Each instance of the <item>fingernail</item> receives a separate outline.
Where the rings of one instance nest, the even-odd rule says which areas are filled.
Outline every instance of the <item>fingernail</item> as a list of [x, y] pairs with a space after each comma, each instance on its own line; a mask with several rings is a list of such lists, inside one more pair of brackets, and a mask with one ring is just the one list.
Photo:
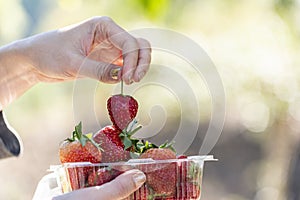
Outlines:
[[112, 79], [117, 80], [118, 79], [118, 75], [120, 70], [120, 68], [115, 68], [111, 70], [110, 74]]
[[146, 177], [144, 173], [140, 172], [138, 172], [134, 175], [133, 176], [134, 181], [136, 185], [136, 186], [140, 186], [141, 185], [146, 181]]
[[133, 75], [133, 69], [128, 70], [124, 75], [123, 73], [123, 80], [125, 80], [126, 84], [131, 84], [133, 81], [132, 77]]
[[132, 76], [133, 75], [129, 75], [128, 78], [128, 82], [129, 84], [133, 83]]

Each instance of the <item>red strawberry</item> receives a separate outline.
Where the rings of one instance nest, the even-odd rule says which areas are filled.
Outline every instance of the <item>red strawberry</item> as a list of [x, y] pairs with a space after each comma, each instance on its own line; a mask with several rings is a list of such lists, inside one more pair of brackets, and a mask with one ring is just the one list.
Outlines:
[[99, 163], [101, 160], [101, 150], [89, 141], [83, 146], [78, 140], [72, 141], [74, 142], [64, 141], [60, 146], [59, 152], [60, 156], [60, 159], [61, 163], [76, 162], [84, 162]]
[[129, 200], [130, 199], [146, 200], [155, 199], [153, 195], [152, 196], [151, 191], [147, 185], [148, 184], [143, 184], [141, 187], [132, 194], [129, 196]]
[[179, 184], [181, 185], [179, 186], [178, 187], [177, 195], [176, 197], [180, 199], [199, 199], [200, 195], [200, 183], [188, 182], [184, 182]]
[[97, 186], [95, 185], [99, 186], [105, 183], [110, 181], [111, 179], [112, 181], [112, 176], [110, 172], [111, 171], [109, 171], [104, 168], [101, 168], [99, 169], [95, 172], [91, 172], [88, 177], [88, 185], [91, 186]]
[[90, 138], [86, 135], [82, 134], [82, 126], [81, 121], [76, 127], [75, 125], [75, 130], [73, 131], [72, 138], [69, 138], [64, 141], [60, 146], [59, 150], [59, 154], [61, 163], [74, 162], [84, 162], [99, 163], [101, 160], [101, 151], [98, 145]]
[[99, 168], [95, 173], [94, 171], [89, 174], [88, 181], [88, 185], [91, 186], [99, 186], [112, 180], [124, 172], [116, 170], [115, 169], [105, 168]]
[[101, 145], [102, 150], [103, 148], [102, 157], [102, 162], [112, 162], [125, 161], [130, 159], [130, 152], [124, 150], [124, 144], [123, 144], [119, 135], [122, 132], [113, 125], [109, 126], [107, 126], [103, 128], [97, 133], [93, 136], [94, 141]]
[[200, 183], [201, 170], [200, 166], [196, 163], [191, 160], [183, 160], [187, 156], [180, 156], [178, 157], [177, 166], [177, 190], [176, 192], [177, 198], [184, 199], [198, 199], [200, 195], [200, 187], [201, 181]]
[[136, 115], [138, 110], [138, 104], [136, 100], [131, 96], [127, 95], [119, 94], [118, 95], [114, 95], [109, 98], [107, 102], [107, 107], [110, 118], [112, 122], [118, 129], [123, 130], [127, 127], [130, 122], [132, 122]]
[[78, 189], [86, 187], [85, 186], [85, 179], [87, 176], [88, 171], [83, 167], [77, 167], [73, 166], [75, 167], [68, 167], [67, 170], [69, 180], [71, 189], [74, 190]]
[[[147, 179], [147, 184], [153, 189], [155, 194], [157, 195], [161, 195], [166, 196], [174, 195], [176, 190], [176, 176], [175, 178], [176, 163], [159, 163], [157, 164], [149, 164], [146, 170], [142, 170], [146, 173]], [[147, 150], [139, 157], [143, 159], [150, 158], [157, 160], [176, 159], [176, 155], [174, 151], [170, 149], [166, 148], [152, 148]]]
[[[67, 139], [60, 145], [59, 152], [60, 159], [61, 163], [80, 162], [84, 162], [99, 163], [101, 160], [102, 154], [101, 156], [101, 151], [98, 145], [91, 139], [86, 135], [82, 134], [82, 127], [80, 122], [75, 128], [73, 132], [72, 137]], [[80, 183], [84, 180], [87, 175], [90, 168], [86, 167], [72, 167], [68, 167], [68, 171], [70, 179], [72, 189], [77, 189], [85, 185]]]
[[186, 186], [187, 194], [186, 198], [189, 199], [199, 199], [200, 195], [200, 187], [199, 183], [188, 182]]
[[131, 131], [132, 128], [130, 128], [129, 132], [125, 130], [122, 131], [114, 126], [115, 125], [110, 125], [103, 128], [97, 133], [93, 136], [94, 141], [101, 145], [102, 150], [103, 148], [102, 157], [102, 162], [112, 162], [125, 161], [130, 159], [131, 158], [130, 153], [130, 151], [134, 151], [136, 148], [136, 143], [139, 141], [136, 139], [132, 139], [131, 137], [135, 132], [141, 128], [141, 126], [138, 127]]
[[186, 159], [188, 157], [185, 155], [181, 155], [177, 156], [177, 159]]

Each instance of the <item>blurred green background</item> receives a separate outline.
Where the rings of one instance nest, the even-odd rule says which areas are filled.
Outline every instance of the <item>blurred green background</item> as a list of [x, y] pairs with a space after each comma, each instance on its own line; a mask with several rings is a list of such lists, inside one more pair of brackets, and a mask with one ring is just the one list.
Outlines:
[[[196, 42], [204, 49], [215, 64], [223, 81], [226, 94], [226, 119], [223, 132], [218, 142], [211, 152], [219, 161], [205, 165], [202, 193], [202, 199], [239, 200], [295, 200], [300, 199], [299, 193], [300, 189], [299, 155], [300, 99], [299, 93], [300, 75], [300, 0], [192, 0], [188, 1], [180, 0], [113, 0], [109, 1], [99, 0], [12, 0], [8, 1], [0, 0], [0, 44], [3, 45], [15, 40], [38, 33], [62, 27], [98, 15], [108, 15], [127, 30], [148, 27], [157, 27], [170, 29], [182, 33]], [[23, 140], [23, 154], [18, 158], [11, 158], [0, 161], [1, 177], [0, 198], [10, 200], [31, 199], [37, 184], [51, 164], [58, 164], [58, 143], [69, 136], [75, 123], [72, 103], [74, 82], [37, 85], [5, 109], [8, 120]], [[100, 120], [106, 123], [105, 99], [110, 93], [112, 86], [100, 84], [98, 93]], [[209, 94], [203, 94], [200, 106], [203, 107], [208, 117], [202, 120], [200, 129], [206, 130], [209, 120], [209, 111], [206, 104], [209, 103]], [[187, 153], [196, 155], [204, 135], [199, 134]], [[139, 94], [138, 99], [142, 102], [145, 94]], [[79, 116], [84, 121], [88, 121], [88, 116]], [[98, 125], [89, 124], [91, 131]], [[157, 55], [156, 63], [163, 59]], [[150, 103], [152, 97], [147, 98]], [[196, 89], [200, 85], [195, 84]]]

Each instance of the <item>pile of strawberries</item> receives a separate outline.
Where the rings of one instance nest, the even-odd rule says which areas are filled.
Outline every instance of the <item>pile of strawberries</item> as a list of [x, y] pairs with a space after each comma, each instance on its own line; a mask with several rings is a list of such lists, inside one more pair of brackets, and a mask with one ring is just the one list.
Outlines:
[[[132, 195], [132, 199], [198, 199], [200, 195], [200, 181], [199, 179], [201, 171], [199, 167], [186, 159], [186, 156], [176, 156], [176, 152], [170, 143], [165, 143], [159, 146], [146, 141], [134, 138], [134, 133], [140, 129], [135, 119], [138, 109], [138, 103], [133, 97], [128, 95], [118, 94], [110, 97], [107, 102], [108, 113], [112, 123], [111, 125], [106, 126], [94, 134], [83, 134], [81, 122], [76, 126], [71, 138], [64, 140], [60, 146], [59, 153], [61, 163], [71, 163], [75, 165], [67, 167], [67, 172], [71, 190], [75, 190], [85, 187], [101, 185], [110, 181], [125, 171], [133, 168], [137, 168], [141, 170], [146, 174], [147, 180], [145, 184], [136, 192]], [[130, 160], [131, 159], [143, 159], [164, 160], [173, 159], [173, 162], [148, 163], [136, 165], [124, 164], [123, 166], [110, 164], [113, 163]], [[80, 162], [89, 162], [94, 165], [77, 165]]]

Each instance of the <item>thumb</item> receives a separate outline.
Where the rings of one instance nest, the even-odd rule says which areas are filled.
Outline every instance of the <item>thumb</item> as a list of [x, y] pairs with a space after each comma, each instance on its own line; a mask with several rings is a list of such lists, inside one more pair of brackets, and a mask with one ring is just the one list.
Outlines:
[[121, 67], [117, 65], [111, 64], [113, 63], [107, 63], [99, 61], [91, 60], [93, 59], [85, 58], [78, 71], [79, 76], [89, 77], [90, 78], [98, 80], [105, 83], [116, 83], [120, 81], [121, 79]]
[[61, 195], [53, 198], [53, 200], [80, 200], [85, 199], [90, 200], [94, 199], [117, 200], [123, 199], [127, 197], [139, 188], [146, 181], [146, 177], [144, 173], [138, 170], [134, 169], [125, 172], [110, 182], [102, 185], [101, 186], [89, 187]]
[[134, 169], [134, 170], [127, 171], [117, 177], [117, 178], [106, 184], [105, 184], [103, 188], [101, 188], [103, 193], [102, 192], [103, 196], [105, 193], [109, 195], [102, 199], [112, 200], [116, 200], [123, 199], [127, 197], [141, 187], [144, 182], [146, 181], [146, 177], [144, 173], [138, 170]]

